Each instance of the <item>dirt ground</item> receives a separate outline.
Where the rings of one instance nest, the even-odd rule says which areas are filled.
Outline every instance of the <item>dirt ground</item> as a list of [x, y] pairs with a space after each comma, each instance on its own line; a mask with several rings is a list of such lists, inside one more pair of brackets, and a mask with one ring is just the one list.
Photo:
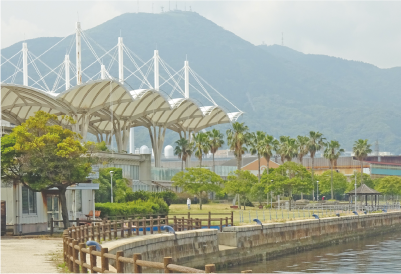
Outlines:
[[14, 237], [8, 236], [10, 237], [1, 237], [1, 273], [59, 273], [63, 271], [63, 269], [56, 266], [61, 263], [62, 245], [62, 238], [50, 238], [42, 237], [34, 238]]

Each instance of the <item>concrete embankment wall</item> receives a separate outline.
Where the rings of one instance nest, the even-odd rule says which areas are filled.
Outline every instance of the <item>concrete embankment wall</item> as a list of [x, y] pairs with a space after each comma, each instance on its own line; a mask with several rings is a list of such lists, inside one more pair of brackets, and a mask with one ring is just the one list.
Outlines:
[[214, 263], [218, 268], [266, 259], [273, 257], [342, 242], [367, 236], [371, 236], [401, 229], [401, 212], [393, 212], [389, 213], [378, 213], [366, 215], [325, 218], [320, 220], [315, 219], [265, 224], [262, 229], [260, 225], [225, 227], [221, 233], [216, 230], [202, 230], [183, 232], [177, 232], [176, 239], [173, 239], [174, 235], [156, 235], [140, 237], [124, 240], [132, 242], [115, 247], [110, 251], [124, 250], [125, 254], [141, 253], [145, 260], [161, 262], [164, 256], [171, 256], [176, 264], [200, 268], [207, 264]]

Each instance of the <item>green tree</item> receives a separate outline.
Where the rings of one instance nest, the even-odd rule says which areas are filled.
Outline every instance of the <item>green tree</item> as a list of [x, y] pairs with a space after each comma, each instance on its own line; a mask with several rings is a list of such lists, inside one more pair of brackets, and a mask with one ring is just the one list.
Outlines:
[[378, 182], [378, 179], [374, 180], [371, 178], [369, 174], [362, 173], [362, 179], [361, 177], [361, 173], [357, 172], [354, 173], [354, 174], [350, 176], [350, 184], [348, 189], [346, 190], [349, 191], [354, 190], [355, 186], [354, 185], [355, 181], [355, 177], [356, 177], [357, 187], [360, 187], [362, 183], [362, 182], [369, 187], [374, 189], [375, 187], [376, 182]]
[[324, 144], [324, 142], [325, 138], [324, 138], [322, 133], [313, 131], [310, 131], [309, 134], [308, 139], [309, 137], [308, 148], [311, 159], [312, 159], [311, 172], [312, 185], [313, 195], [314, 197], [314, 183], [315, 185], [314, 176], [314, 159], [317, 152], [321, 150]]
[[385, 195], [391, 195], [393, 201], [394, 199], [394, 195], [401, 195], [401, 178], [396, 176], [387, 176], [380, 179], [377, 184], [376, 189], [378, 191]]
[[194, 141], [195, 155], [199, 160], [199, 167], [202, 167], [202, 162], [203, 154], [207, 154], [209, 152], [210, 148], [210, 146], [208, 140], [208, 135], [204, 132], [200, 132], [194, 135]]
[[269, 173], [269, 168], [270, 168], [269, 164], [270, 160], [273, 155], [273, 151], [275, 151], [277, 150], [279, 145], [279, 141], [275, 139], [274, 138], [273, 136], [266, 134], [265, 137], [262, 142], [263, 144], [263, 148], [261, 152], [261, 154], [265, 159], [267, 163], [267, 165], [266, 172]]
[[[253, 185], [254, 185], [258, 182], [258, 178], [247, 170], [237, 170], [234, 172], [229, 174], [229, 175], [224, 183], [224, 188], [227, 193], [232, 194], [238, 194], [240, 197], [242, 201], [243, 199], [244, 208], [246, 210], [245, 205], [248, 195], [249, 195]], [[240, 207], [241, 209], [240, 200], [239, 202]]]
[[215, 172], [215, 154], [219, 148], [221, 148], [224, 143], [224, 139], [223, 138], [224, 136], [219, 130], [215, 129], [210, 130], [212, 131], [207, 131], [209, 142], [210, 151], [212, 154], [213, 164], [212, 169], [213, 167], [213, 172]]
[[118, 203], [125, 202], [125, 198], [126, 194], [132, 192], [132, 190], [129, 186], [129, 180], [123, 177], [121, 168], [110, 167], [108, 168], [101, 168], [99, 171], [99, 179], [92, 181], [95, 183], [99, 183], [99, 190], [95, 192], [95, 200], [100, 203], [106, 203], [111, 201], [111, 183], [110, 185], [111, 178], [110, 171], [113, 171], [112, 181], [113, 185], [113, 200]]
[[25, 122], [20, 125], [15, 127], [9, 136], [2, 137], [2, 180], [9, 181], [18, 181], [34, 191], [43, 191], [52, 188], [58, 188], [62, 212], [63, 223], [65, 228], [69, 227], [68, 212], [65, 194], [68, 186], [75, 184], [87, 182], [87, 178], [92, 169], [92, 165], [99, 160], [93, 154], [96, 150], [96, 146], [93, 142], [82, 143], [82, 137], [78, 134], [62, 126], [69, 124], [74, 124], [75, 122], [72, 118], [65, 116], [59, 119], [56, 115], [50, 114], [43, 111], [37, 111], [34, 116], [28, 118]]
[[333, 198], [334, 197], [340, 197], [353, 185], [347, 181], [347, 177], [343, 174], [338, 172], [334, 172], [334, 174], [330, 171], [325, 171], [323, 174], [319, 175], [315, 175], [317, 180], [319, 181], [319, 193], [323, 195], [323, 196], [327, 196], [331, 193], [333, 188], [334, 194]]
[[258, 181], [260, 181], [260, 175], [261, 177], [260, 170], [260, 161], [261, 155], [264, 151], [265, 147], [263, 142], [266, 136], [266, 134], [265, 133], [261, 131], [257, 131], [250, 134], [250, 138], [251, 136], [249, 143], [250, 148], [249, 150], [252, 155], [255, 155], [256, 153], [258, 160]]
[[174, 150], [174, 154], [178, 156], [181, 160], [181, 171], [183, 171], [184, 167], [184, 162], [186, 162], [187, 158], [192, 156], [193, 150], [193, 143], [189, 142], [188, 140], [184, 138], [181, 138], [175, 142], [176, 146]]
[[[363, 161], [366, 156], [373, 151], [371, 149], [371, 144], [368, 144], [368, 140], [367, 139], [363, 140], [364, 139], [360, 139], [356, 141], [355, 142], [353, 146], [353, 151], [355, 155], [356, 158], [360, 161], [361, 165], [361, 175], [363, 172]], [[362, 179], [363, 181], [363, 176]]]
[[257, 182], [251, 187], [250, 194], [251, 198], [259, 202], [259, 205], [262, 205], [261, 202], [267, 199], [267, 195], [265, 193], [266, 186], [265, 184], [261, 182]]
[[229, 147], [229, 149], [233, 151], [235, 156], [237, 160], [237, 170], [241, 170], [241, 166], [242, 156], [247, 150], [247, 147], [246, 147], [249, 143], [250, 138], [249, 129], [244, 123], [235, 122], [233, 123], [232, 124], [232, 128], [227, 130], [226, 135], [227, 133], [227, 143]]
[[298, 135], [296, 140], [298, 149], [298, 154], [297, 152], [298, 158], [301, 164], [303, 164], [303, 157], [309, 153], [309, 148], [308, 144], [309, 142], [309, 138], [306, 136], [302, 136]]
[[223, 183], [223, 179], [215, 173], [207, 169], [201, 168], [186, 168], [186, 172], [180, 172], [173, 176], [172, 180], [173, 182], [173, 186], [181, 187], [184, 191], [198, 196], [200, 203], [200, 209], [202, 209], [202, 201], [201, 196], [203, 192], [217, 192], [221, 189], [220, 185]]
[[262, 184], [263, 182], [266, 186], [265, 191], [266, 194], [272, 192], [278, 195], [287, 195], [289, 198], [289, 208], [291, 211], [291, 203], [293, 195], [298, 193], [310, 191], [312, 187], [310, 174], [303, 165], [288, 161], [281, 165], [270, 173], [263, 174], [261, 181]]
[[331, 172], [331, 199], [334, 199], [333, 177], [333, 170], [334, 166], [336, 166], [338, 158], [344, 151], [344, 149], [340, 148], [340, 145], [338, 141], [333, 140], [325, 144], [325, 149], [323, 154], [325, 158], [329, 160], [330, 164]]
[[280, 154], [282, 163], [286, 162], [285, 161], [285, 160], [290, 161], [295, 157], [297, 157], [298, 149], [297, 143], [296, 139], [291, 138], [288, 136], [280, 136], [280, 142], [278, 148], [278, 153]]

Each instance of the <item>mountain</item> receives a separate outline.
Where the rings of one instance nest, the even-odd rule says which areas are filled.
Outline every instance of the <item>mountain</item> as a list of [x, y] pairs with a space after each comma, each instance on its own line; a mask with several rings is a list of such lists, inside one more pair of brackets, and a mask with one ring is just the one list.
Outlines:
[[[336, 139], [349, 151], [356, 139], [363, 138], [372, 141], [379, 140], [381, 150], [401, 154], [401, 111], [399, 105], [401, 98], [401, 68], [381, 69], [369, 64], [321, 55], [304, 54], [283, 46], [256, 46], [228, 31], [194, 12], [173, 11], [159, 14], [137, 13], [133, 14], [129, 13], [116, 17], [100, 25], [85, 31], [91, 39], [106, 49], [110, 49], [117, 44], [117, 37], [122, 33], [125, 45], [146, 61], [152, 57], [154, 49], [158, 48], [161, 58], [177, 70], [181, 68], [186, 57], [193, 69], [246, 114], [239, 120], [248, 124], [251, 130], [262, 130], [277, 137], [284, 135], [294, 136], [307, 134], [311, 129], [323, 132], [327, 139]], [[70, 60], [75, 63], [75, 48], [72, 42], [73, 34], [61, 42], [50, 52], [40, 58], [53, 68], [63, 61], [65, 53], [71, 49]], [[59, 41], [61, 38], [42, 38], [27, 40], [29, 50], [37, 56]], [[147, 131], [139, 128], [136, 132], [136, 145], [150, 144]], [[83, 68], [96, 60], [83, 42]], [[21, 42], [1, 50], [4, 57], [10, 57], [21, 49]], [[15, 71], [3, 65], [1, 75], [4, 80]], [[169, 133], [166, 137], [165, 145], [172, 144], [177, 138], [177, 134]], [[94, 64], [85, 72], [95, 74], [99, 71], [100, 65]], [[134, 88], [138, 88], [140, 84], [131, 77], [129, 85]], [[191, 95], [206, 105], [201, 96], [191, 91]], [[110, 68], [112, 75], [118, 76], [116, 65]], [[218, 102], [233, 111], [235, 110], [219, 98]], [[101, 58], [108, 63], [107, 55]], [[170, 93], [166, 86], [165, 93]], [[149, 82], [153, 81], [150, 75]]]

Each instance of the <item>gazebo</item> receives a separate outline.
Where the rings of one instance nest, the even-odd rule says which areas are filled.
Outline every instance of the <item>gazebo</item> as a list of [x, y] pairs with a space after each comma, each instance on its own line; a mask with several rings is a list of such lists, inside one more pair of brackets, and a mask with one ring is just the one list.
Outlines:
[[[345, 193], [349, 195], [349, 200], [351, 203], [351, 199], [352, 195], [362, 196], [362, 200], [364, 195], [365, 197], [365, 204], [367, 207], [368, 203], [368, 195], [372, 197], [373, 195], [375, 198], [375, 206], [379, 205], [379, 199], [377, 199], [378, 195], [381, 195], [381, 193], [371, 188], [364, 184], [363, 184], [355, 190], [353, 190], [347, 193]], [[372, 207], [373, 205], [373, 199], [371, 199]]]

